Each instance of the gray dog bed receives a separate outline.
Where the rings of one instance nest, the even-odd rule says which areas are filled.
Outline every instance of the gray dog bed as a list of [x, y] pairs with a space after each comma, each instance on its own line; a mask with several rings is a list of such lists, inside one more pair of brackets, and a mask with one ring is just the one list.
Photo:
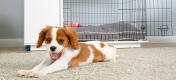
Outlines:
[[139, 28], [137, 28], [130, 24], [123, 22], [117, 22], [119, 23], [104, 24], [105, 25], [95, 26], [90, 26], [92, 25], [80, 27], [78, 28], [77, 26], [76, 30], [79, 34], [80, 36], [80, 40], [102, 40], [100, 41], [108, 40], [112, 40], [110, 41], [117, 40], [134, 40], [145, 39], [145, 35], [146, 36], [144, 31], [143, 31]]

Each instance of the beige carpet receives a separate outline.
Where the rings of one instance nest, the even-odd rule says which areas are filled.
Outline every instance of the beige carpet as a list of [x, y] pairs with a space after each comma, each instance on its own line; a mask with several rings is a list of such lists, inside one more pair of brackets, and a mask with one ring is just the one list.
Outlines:
[[0, 54], [0, 80], [175, 80], [176, 78], [176, 48], [172, 47], [173, 48], [166, 48], [162, 47], [164, 48], [145, 48], [125, 49], [118, 49], [118, 55], [121, 55], [120, 56], [115, 64], [113, 64], [109, 62], [101, 62], [88, 65], [79, 67], [72, 68], [62, 71], [51, 74], [48, 75], [43, 77], [30, 79], [31, 78], [22, 78], [16, 77], [16, 71], [20, 69], [31, 69], [31, 68], [39, 63], [44, 55], [44, 52], [32, 52], [27, 54], [23, 53], [8, 52], [8, 54], [4, 52]]

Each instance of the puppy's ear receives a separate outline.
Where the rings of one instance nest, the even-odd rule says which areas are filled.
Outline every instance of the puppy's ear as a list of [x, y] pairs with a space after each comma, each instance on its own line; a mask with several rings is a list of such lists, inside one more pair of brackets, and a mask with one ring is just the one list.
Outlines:
[[70, 43], [72, 48], [76, 50], [77, 49], [79, 49], [78, 34], [75, 30], [74, 28], [70, 27], [64, 27], [63, 29], [65, 33], [69, 39]]
[[46, 26], [39, 34], [38, 42], [37, 43], [37, 47], [36, 45], [37, 48], [41, 47], [43, 42], [45, 39], [46, 33], [53, 27], [49, 26]]

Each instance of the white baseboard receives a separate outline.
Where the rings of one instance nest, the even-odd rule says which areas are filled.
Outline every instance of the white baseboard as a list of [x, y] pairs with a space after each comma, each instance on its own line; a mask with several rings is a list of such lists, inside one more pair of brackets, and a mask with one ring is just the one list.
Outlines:
[[46, 45], [42, 45], [40, 48], [36, 48], [36, 45], [31, 45], [31, 51], [40, 50], [47, 50], [46, 47]]
[[117, 48], [140, 48], [141, 47], [141, 43], [118, 43], [113, 45]]
[[[141, 47], [141, 43], [176, 43], [176, 36], [163, 36], [165, 37], [159, 36], [148, 36], [147, 39], [147, 41], [108, 41], [104, 43], [107, 43], [114, 44], [116, 48], [140, 48]], [[45, 46], [43, 46], [40, 48], [36, 48], [34, 45], [34, 43], [32, 47], [31, 45], [31, 50], [46, 50]]]
[[[103, 43], [108, 43], [113, 45], [117, 48], [140, 48], [141, 47], [141, 43], [146, 43], [149, 41], [107, 41], [109, 42], [105, 42]], [[32, 46], [31, 44], [31, 48], [32, 52], [34, 50], [46, 50], [46, 46], [44, 45], [40, 48], [36, 48], [36, 46], [34, 43]], [[81, 43], [86, 43], [84, 42], [83, 42]]]
[[117, 48], [140, 48], [141, 47], [141, 43], [148, 43], [148, 41], [144, 41], [140, 40], [142, 41], [108, 41], [104, 43], [107, 43], [112, 44]]
[[0, 47], [24, 47], [24, 39], [0, 39]]
[[[127, 48], [136, 47], [140, 47], [139, 43], [140, 44], [141, 43], [149, 41], [147, 42], [152, 43], [176, 43], [176, 36], [162, 36], [164, 37], [160, 36], [148, 36], [147, 39], [147, 41], [125, 41], [111, 42], [106, 42], [109, 43], [117, 43], [118, 44], [117, 48]], [[24, 39], [18, 38], [20, 39], [0, 39], [0, 47], [24, 47]], [[33, 48], [34, 51], [36, 49], [34, 45]], [[43, 48], [42, 50], [44, 50]]]
[[147, 41], [149, 41], [149, 43], [176, 43], [176, 36], [147, 36]]

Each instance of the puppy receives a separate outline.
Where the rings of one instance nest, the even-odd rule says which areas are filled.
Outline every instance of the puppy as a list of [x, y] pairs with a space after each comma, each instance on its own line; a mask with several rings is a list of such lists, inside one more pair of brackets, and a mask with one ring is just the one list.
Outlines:
[[114, 62], [116, 57], [116, 48], [112, 45], [96, 41], [95, 42], [79, 43], [78, 40], [78, 36], [77, 32], [75, 32], [74, 28], [70, 27], [63, 27], [65, 28], [48, 26], [42, 30], [39, 35], [38, 43], [37, 44], [37, 48], [41, 47], [43, 42], [46, 44], [48, 53], [47, 52], [46, 56], [39, 65], [30, 70], [20, 70], [17, 72], [17, 76], [22, 77], [32, 77], [36, 78], [40, 76], [43, 76], [49, 73], [53, 73], [54, 72], [63, 70], [68, 68], [87, 64], [101, 61], [105, 61], [109, 60], [112, 62]]

